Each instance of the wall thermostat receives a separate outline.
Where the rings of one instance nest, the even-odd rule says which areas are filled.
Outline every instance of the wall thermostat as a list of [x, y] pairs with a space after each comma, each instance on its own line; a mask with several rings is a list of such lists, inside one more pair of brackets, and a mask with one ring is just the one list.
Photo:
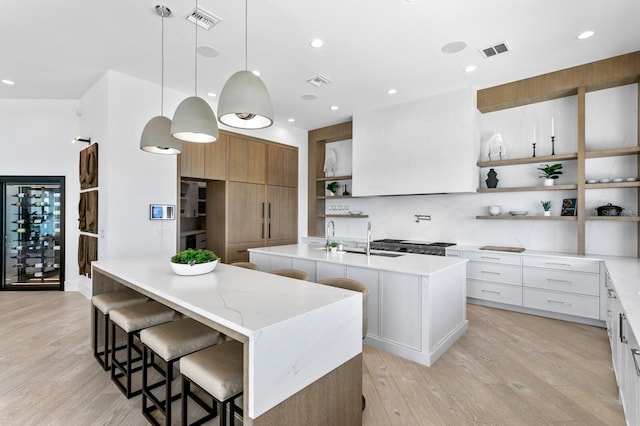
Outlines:
[[157, 204], [150, 204], [150, 220], [175, 220], [175, 205]]

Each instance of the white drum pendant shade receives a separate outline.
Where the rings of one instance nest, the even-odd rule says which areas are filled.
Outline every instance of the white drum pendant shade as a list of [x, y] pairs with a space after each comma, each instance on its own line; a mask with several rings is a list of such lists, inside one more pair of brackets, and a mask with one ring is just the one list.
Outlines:
[[273, 111], [271, 98], [266, 86], [260, 78], [254, 74], [246, 70], [244, 71], [238, 71], [229, 78], [222, 89], [218, 106], [218, 115], [220, 122], [231, 127], [247, 129], [258, 129], [268, 127], [273, 124]]
[[218, 141], [219, 134], [217, 122], [215, 115], [208, 103], [199, 97], [193, 96], [185, 99], [179, 104], [174, 114], [170, 133], [173, 137], [189, 142], [206, 143]]
[[171, 136], [170, 132], [171, 124], [171, 120], [163, 116], [156, 116], [149, 120], [143, 130], [140, 142], [140, 149], [141, 149], [147, 152], [161, 154], [180, 154], [183, 148], [182, 141], [179, 140]]

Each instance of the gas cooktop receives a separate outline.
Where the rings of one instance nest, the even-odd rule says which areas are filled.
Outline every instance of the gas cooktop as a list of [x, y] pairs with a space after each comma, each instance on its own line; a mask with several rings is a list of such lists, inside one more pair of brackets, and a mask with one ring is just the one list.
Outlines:
[[371, 241], [371, 248], [376, 250], [400, 252], [409, 253], [445, 256], [447, 247], [454, 245], [456, 243], [436, 242], [425, 242], [408, 240], [388, 239], [383, 239], [379, 240]]

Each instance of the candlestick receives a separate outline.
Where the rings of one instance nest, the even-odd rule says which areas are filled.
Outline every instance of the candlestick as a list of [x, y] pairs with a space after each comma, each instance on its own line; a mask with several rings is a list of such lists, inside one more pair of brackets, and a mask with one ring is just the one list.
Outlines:
[[554, 119], [552, 116], [551, 123], [551, 137], [553, 138], [555, 136], [554, 127]]
[[536, 157], [535, 150], [536, 143], [534, 143], [532, 144], [533, 148], [533, 156], [531, 157]]
[[552, 147], [552, 151], [551, 155], [555, 155], [554, 148], [554, 146], [555, 136], [551, 136]]

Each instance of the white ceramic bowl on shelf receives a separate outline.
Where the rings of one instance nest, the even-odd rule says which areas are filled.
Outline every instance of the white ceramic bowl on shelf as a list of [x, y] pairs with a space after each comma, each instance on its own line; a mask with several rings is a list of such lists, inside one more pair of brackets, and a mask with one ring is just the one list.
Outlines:
[[637, 178], [629, 177], [624, 180], [627, 182], [634, 182], [638, 179]]
[[515, 210], [513, 211], [509, 211], [509, 214], [513, 216], [523, 216], [528, 214], [528, 211], [524, 210]]
[[599, 183], [609, 183], [610, 181], [610, 179], [601, 179], [600, 178]]
[[613, 181], [614, 183], [618, 183], [623, 182], [624, 179], [622, 178], [614, 178]]
[[595, 179], [590, 179], [585, 182], [588, 184], [593, 184], [597, 183], [597, 180]]

